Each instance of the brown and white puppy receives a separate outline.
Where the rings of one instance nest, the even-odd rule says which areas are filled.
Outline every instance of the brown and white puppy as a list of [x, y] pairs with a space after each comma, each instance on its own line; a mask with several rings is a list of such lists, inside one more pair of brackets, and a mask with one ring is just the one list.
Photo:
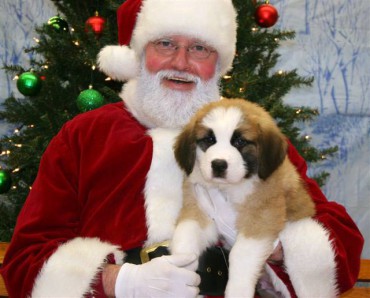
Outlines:
[[273, 244], [287, 222], [295, 221], [314, 216], [315, 206], [296, 170], [287, 157], [287, 143], [286, 138], [276, 125], [274, 120], [262, 107], [242, 99], [225, 99], [207, 105], [198, 112], [179, 135], [174, 146], [175, 158], [188, 177], [184, 180], [184, 202], [171, 245], [171, 253], [195, 253], [199, 255], [210, 245], [215, 244], [219, 238], [214, 221], [206, 214], [197, 200], [196, 185], [200, 185], [206, 189], [215, 188], [219, 189], [236, 214], [235, 228], [236, 232], [236, 240], [231, 249], [229, 260], [229, 279], [225, 294], [229, 297], [254, 297], [255, 286], [267, 259], [273, 250]]

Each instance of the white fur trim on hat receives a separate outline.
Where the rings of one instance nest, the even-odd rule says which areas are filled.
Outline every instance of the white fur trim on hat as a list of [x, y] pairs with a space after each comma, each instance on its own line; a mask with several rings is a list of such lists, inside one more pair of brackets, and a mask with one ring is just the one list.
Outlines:
[[125, 81], [129, 79], [137, 76], [139, 67], [139, 62], [136, 56], [135, 51], [126, 46], [107, 46], [102, 49], [98, 55], [98, 64], [100, 69], [106, 74], [113, 79], [119, 81]]
[[131, 47], [140, 55], [148, 42], [167, 35], [181, 34], [197, 38], [203, 40], [216, 49], [220, 57], [220, 68], [222, 73], [226, 73], [231, 67], [235, 52], [236, 36], [236, 14], [233, 6], [231, 0], [144, 0], [133, 34], [131, 42]]
[[[202, 40], [218, 51], [221, 76], [231, 69], [236, 47], [236, 33], [237, 29], [236, 18], [236, 13], [231, 0], [143, 0], [140, 12], [138, 14], [131, 40], [130, 47], [134, 52], [128, 51], [129, 56], [123, 59], [117, 55], [115, 51], [107, 52], [106, 55], [99, 54], [99, 67], [107, 74], [119, 80], [127, 80], [134, 77], [139, 69], [138, 58], [141, 59], [144, 49], [148, 42], [165, 36], [174, 35], [183, 35]], [[134, 62], [128, 61], [134, 58]], [[124, 55], [123, 51], [120, 55]]]

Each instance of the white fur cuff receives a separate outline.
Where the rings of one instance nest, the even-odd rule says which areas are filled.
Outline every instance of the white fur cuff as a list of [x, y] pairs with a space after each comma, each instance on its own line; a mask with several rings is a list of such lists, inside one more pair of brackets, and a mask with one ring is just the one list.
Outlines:
[[105, 259], [109, 254], [113, 254], [117, 261], [123, 259], [123, 252], [113, 245], [105, 242], [101, 242], [98, 238], [76, 238], [61, 245], [47, 261], [44, 265], [37, 278], [32, 293], [31, 297], [81, 297], [90, 292], [94, 279], [100, 271]]

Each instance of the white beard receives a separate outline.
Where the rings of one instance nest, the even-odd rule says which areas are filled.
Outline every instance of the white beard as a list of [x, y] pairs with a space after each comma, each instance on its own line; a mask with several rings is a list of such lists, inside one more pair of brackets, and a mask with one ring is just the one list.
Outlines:
[[[218, 81], [218, 71], [209, 81], [203, 81], [198, 77], [185, 72], [166, 70], [153, 74], [148, 72], [143, 61], [141, 68], [141, 72], [137, 80], [127, 82], [123, 93], [123, 97], [129, 109], [133, 114], [141, 123], [150, 128], [158, 127], [169, 128], [178, 128], [183, 126], [187, 123], [197, 110], [205, 104], [210, 102], [220, 100], [220, 95]], [[162, 78], [167, 76], [180, 77], [196, 82], [196, 86], [194, 90], [188, 92], [169, 89], [162, 86], [161, 83]]]

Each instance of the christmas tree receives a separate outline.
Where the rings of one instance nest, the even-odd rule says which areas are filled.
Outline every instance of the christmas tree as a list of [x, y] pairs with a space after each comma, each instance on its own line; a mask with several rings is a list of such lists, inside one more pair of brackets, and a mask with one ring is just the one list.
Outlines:
[[[1, 151], [0, 161], [3, 166], [0, 172], [0, 241], [10, 241], [17, 216], [24, 202], [36, 176], [40, 159], [50, 140], [59, 130], [63, 124], [78, 114], [97, 107], [105, 103], [119, 101], [118, 93], [122, 84], [112, 81], [96, 69], [96, 58], [99, 51], [105, 45], [117, 44], [116, 11], [123, 0], [107, 0], [95, 1], [95, 7], [92, 2], [69, 0], [60, 1], [53, 0], [59, 14], [51, 17], [48, 23], [36, 28], [38, 39], [35, 46], [25, 50], [33, 53], [30, 70], [18, 65], [6, 65], [5, 69], [14, 76], [18, 76], [17, 88], [25, 96], [21, 98], [10, 97], [5, 100], [0, 118], [15, 125], [16, 129], [11, 135], [3, 136], [0, 141]], [[291, 89], [312, 84], [312, 78], [299, 77], [296, 70], [274, 72], [274, 68], [279, 58], [277, 50], [281, 41], [294, 38], [294, 33], [270, 28], [261, 28], [262, 23], [257, 24], [255, 14], [258, 5], [255, 1], [233, 0], [239, 19], [237, 52], [232, 71], [222, 79], [222, 95], [229, 98], [239, 97], [248, 99], [262, 105], [272, 114], [283, 131], [297, 148], [303, 157], [309, 162], [318, 162], [325, 156], [333, 153], [337, 149], [318, 150], [309, 145], [309, 138], [301, 135], [296, 123], [309, 120], [317, 115], [317, 111], [303, 107], [292, 107], [284, 104], [283, 98]], [[321, 173], [316, 179], [321, 185], [328, 173]]]

